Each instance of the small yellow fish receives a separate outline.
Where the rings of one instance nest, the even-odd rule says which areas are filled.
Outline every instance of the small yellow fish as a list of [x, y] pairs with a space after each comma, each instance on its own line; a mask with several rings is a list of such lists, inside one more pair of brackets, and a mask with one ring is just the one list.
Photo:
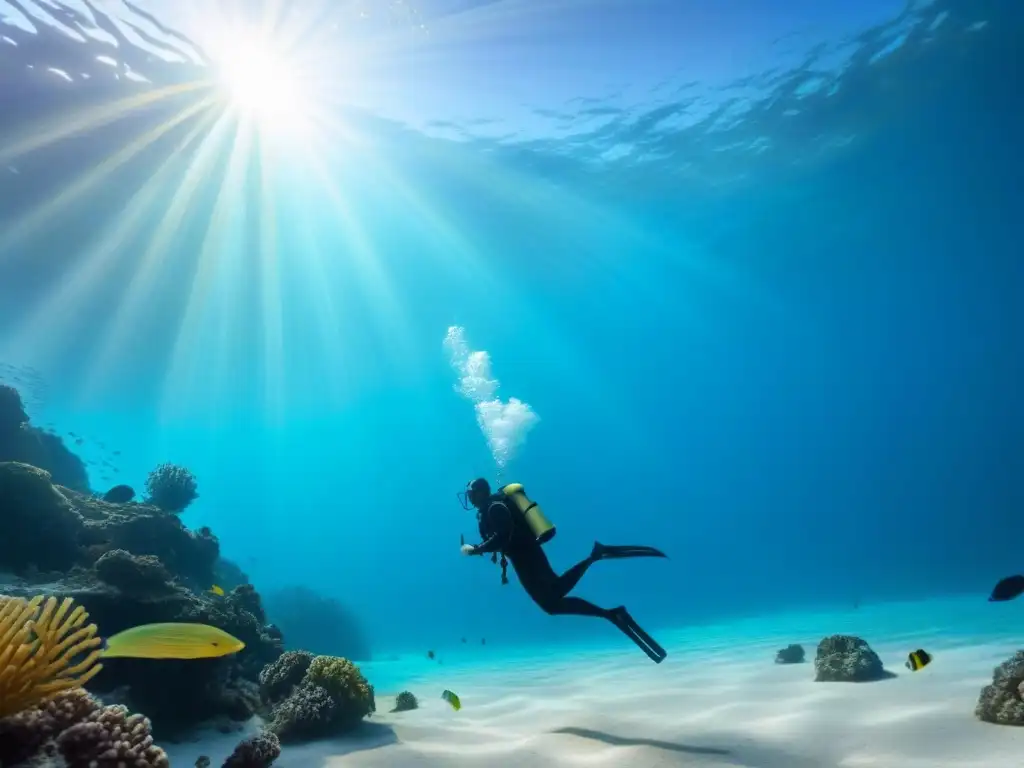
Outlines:
[[458, 696], [450, 690], [446, 690], [441, 694], [441, 698], [450, 704], [455, 711], [461, 710], [461, 702]]
[[124, 657], [158, 659], [191, 659], [220, 657], [241, 651], [245, 646], [243, 642], [220, 629], [208, 625], [195, 623], [156, 623], [135, 627], [116, 634], [108, 639], [102, 652], [103, 657]]
[[225, 593], [224, 589], [218, 585], [215, 584], [211, 586], [210, 592], [218, 596], [224, 597]]

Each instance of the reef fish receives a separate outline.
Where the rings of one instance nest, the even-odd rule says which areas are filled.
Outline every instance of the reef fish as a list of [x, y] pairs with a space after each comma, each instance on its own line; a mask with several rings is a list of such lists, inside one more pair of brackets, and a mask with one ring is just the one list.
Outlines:
[[194, 623], [154, 623], [135, 627], [116, 634], [106, 640], [101, 656], [159, 659], [192, 659], [221, 657], [241, 651], [246, 644], [224, 631], [209, 625]]
[[217, 596], [224, 597], [225, 593], [224, 589], [218, 585], [215, 584], [211, 586], [210, 592]]
[[449, 690], [444, 690], [440, 697], [444, 700], [456, 711], [461, 710], [461, 702], [458, 696], [453, 692]]
[[1005, 601], [1014, 599], [1024, 593], [1024, 575], [1015, 575], [1003, 579], [997, 583], [992, 592], [989, 601]]
[[932, 659], [931, 655], [923, 649], [918, 649], [908, 654], [908, 659], [905, 666], [912, 671], [918, 671], [922, 669], [930, 663]]
[[113, 487], [103, 495], [103, 501], [114, 503], [126, 503], [131, 501], [136, 495], [134, 489], [127, 485], [122, 484]]

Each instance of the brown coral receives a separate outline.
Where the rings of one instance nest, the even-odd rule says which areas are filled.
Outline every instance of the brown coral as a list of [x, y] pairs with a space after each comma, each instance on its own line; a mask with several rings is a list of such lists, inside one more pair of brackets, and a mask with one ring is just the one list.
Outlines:
[[169, 768], [170, 764], [165, 752], [153, 743], [150, 721], [141, 714], [130, 715], [126, 707], [115, 705], [97, 709], [83, 721], [75, 724], [60, 733], [56, 740], [59, 751], [70, 766], [89, 766], [93, 768], [121, 768], [125, 766], [135, 766], [139, 768]]
[[[95, 624], [85, 624], [89, 616], [80, 605], [72, 609], [73, 602], [69, 597], [58, 603], [56, 598], [39, 596], [29, 599], [0, 597], [0, 717], [11, 715], [46, 700], [63, 691], [82, 686], [100, 671], [98, 647], [101, 643]], [[83, 654], [84, 658], [73, 664], [72, 660]]]

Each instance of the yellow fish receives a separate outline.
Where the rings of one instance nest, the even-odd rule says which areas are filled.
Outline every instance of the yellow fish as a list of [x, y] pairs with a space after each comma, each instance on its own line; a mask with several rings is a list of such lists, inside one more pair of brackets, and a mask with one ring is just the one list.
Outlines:
[[246, 644], [224, 631], [209, 625], [194, 623], [156, 623], [135, 627], [116, 634], [106, 640], [101, 656], [159, 659], [192, 659], [221, 657], [241, 651]]
[[214, 583], [209, 591], [216, 595], [222, 597], [226, 594], [223, 588], [215, 584]]
[[441, 698], [450, 704], [455, 711], [461, 710], [461, 702], [458, 696], [450, 690], [446, 690], [441, 694]]

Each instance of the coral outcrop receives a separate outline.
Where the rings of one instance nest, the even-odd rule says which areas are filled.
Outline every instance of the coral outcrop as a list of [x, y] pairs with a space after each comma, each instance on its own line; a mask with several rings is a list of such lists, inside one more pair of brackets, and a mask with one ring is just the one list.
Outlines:
[[269, 768], [281, 753], [280, 742], [276, 735], [267, 731], [262, 732], [239, 743], [231, 754], [223, 764], [222, 768]]
[[816, 682], [869, 682], [883, 679], [893, 676], [885, 670], [879, 657], [863, 639], [854, 636], [842, 635], [835, 635], [821, 639], [817, 649], [815, 661]]
[[402, 691], [397, 695], [392, 712], [398, 712], [414, 710], [418, 708], [418, 701], [415, 695], [408, 691]]
[[993, 670], [993, 681], [982, 688], [975, 710], [976, 717], [983, 721], [996, 724], [1024, 726], [1024, 702], [1021, 689], [1024, 684], [1024, 650], [1020, 650]]
[[800, 644], [791, 644], [777, 652], [775, 660], [776, 664], [786, 664], [801, 663], [805, 661], [805, 650]]
[[150, 472], [146, 482], [146, 487], [148, 496], [147, 502], [165, 511], [179, 513], [188, 507], [198, 497], [196, 477], [187, 468], [177, 465], [166, 463], [158, 466]]
[[264, 694], [264, 702], [271, 708], [272, 717], [269, 729], [284, 742], [294, 742], [347, 733], [375, 710], [374, 691], [357, 667], [347, 659], [330, 656], [316, 656], [303, 652], [288, 652], [264, 669], [261, 675], [261, 690]]
[[153, 744], [149, 720], [141, 715], [131, 715], [125, 707], [119, 705], [103, 706], [81, 688], [63, 691], [43, 702], [0, 720], [0, 765], [58, 765], [57, 758], [70, 768], [121, 768], [128, 765], [137, 768], [169, 768], [169, 762], [163, 750]]

